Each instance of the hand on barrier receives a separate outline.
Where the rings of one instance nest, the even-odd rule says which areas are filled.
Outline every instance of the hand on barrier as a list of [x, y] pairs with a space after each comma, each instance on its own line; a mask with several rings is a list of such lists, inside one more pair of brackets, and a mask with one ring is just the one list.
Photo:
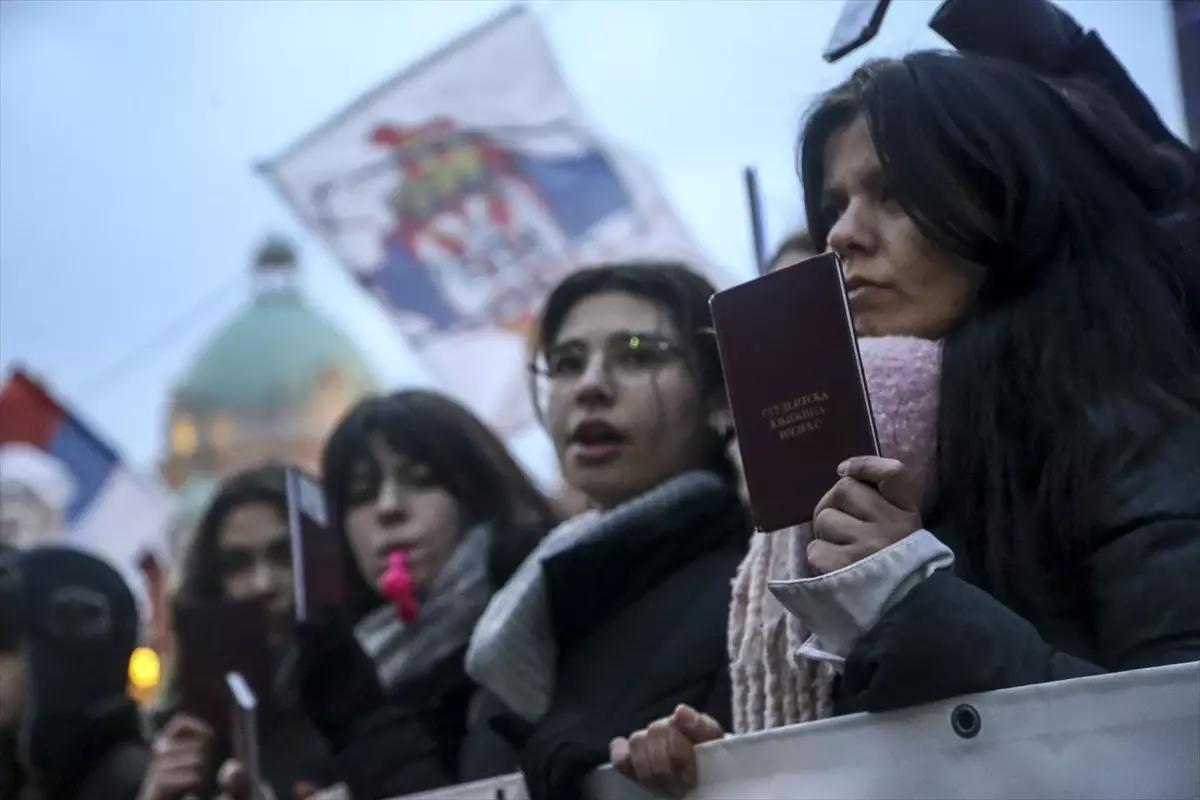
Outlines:
[[696, 744], [723, 738], [724, 731], [718, 722], [710, 716], [680, 704], [671, 716], [657, 720], [628, 738], [616, 738], [610, 744], [610, 759], [613, 767], [626, 776], [637, 781], [656, 793], [670, 797], [681, 797], [697, 784], [697, 772], [694, 748]]

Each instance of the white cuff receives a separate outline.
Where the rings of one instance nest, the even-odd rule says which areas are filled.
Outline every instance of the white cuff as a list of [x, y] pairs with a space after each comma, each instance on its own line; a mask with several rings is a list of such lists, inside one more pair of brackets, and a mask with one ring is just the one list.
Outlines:
[[854, 564], [831, 573], [811, 578], [768, 582], [768, 588], [785, 609], [801, 619], [813, 634], [797, 651], [799, 655], [812, 660], [829, 662], [839, 670], [861, 636], [871, 629], [886, 611], [937, 570], [950, 567], [955, 560], [952, 551], [926, 530], [922, 529]]

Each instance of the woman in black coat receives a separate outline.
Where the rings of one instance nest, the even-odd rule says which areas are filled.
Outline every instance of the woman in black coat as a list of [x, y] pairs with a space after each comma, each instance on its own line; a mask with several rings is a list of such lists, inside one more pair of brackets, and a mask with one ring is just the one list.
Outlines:
[[[801, 654], [832, 664], [839, 673], [837, 711], [883, 711], [964, 694], [1200, 659], [1200, 495], [1200, 277], [1194, 248], [1159, 220], [1173, 175], [1162, 151], [1150, 144], [1111, 100], [1077, 98], [1021, 66], [977, 56], [917, 52], [902, 59], [868, 64], [818, 102], [804, 129], [801, 164], [810, 233], [818, 247], [830, 247], [842, 256], [856, 329], [860, 335], [909, 334], [943, 341], [935, 487], [922, 499], [900, 463], [869, 457], [853, 459], [816, 509], [809, 563], [820, 578], [789, 582], [776, 595], [816, 633]], [[649, 783], [680, 788], [672, 758], [687, 758], [696, 740], [668, 723], [633, 741], [617, 766]], [[850, 606], [863, 625], [846, 625]]]
[[[346, 783], [356, 800], [393, 797], [516, 771], [516, 753], [481, 721], [481, 710], [493, 703], [466, 674], [463, 659], [472, 630], [491, 597], [557, 520], [553, 509], [494, 434], [466, 409], [445, 396], [427, 391], [409, 390], [361, 399], [338, 424], [325, 446], [322, 465], [331, 529], [341, 546], [347, 591], [344, 617], [301, 627], [301, 692], [304, 706], [334, 753], [326, 781]], [[378, 587], [393, 551], [405, 554], [418, 607], [415, 619], [403, 620]]]
[[587, 496], [594, 507], [553, 530], [492, 602], [476, 629], [467, 658], [468, 672], [507, 706], [490, 723], [516, 747], [531, 799], [580, 797], [582, 777], [607, 759], [610, 739], [687, 703], [729, 724], [731, 701], [725, 631], [732, 580], [746, 549], [750, 527], [736, 490], [736, 475], [726, 453], [729, 440], [722, 376], [707, 304], [714, 288], [681, 264], [636, 263], [586, 269], [567, 278], [551, 293], [540, 322], [535, 380], [536, 396], [567, 482]]

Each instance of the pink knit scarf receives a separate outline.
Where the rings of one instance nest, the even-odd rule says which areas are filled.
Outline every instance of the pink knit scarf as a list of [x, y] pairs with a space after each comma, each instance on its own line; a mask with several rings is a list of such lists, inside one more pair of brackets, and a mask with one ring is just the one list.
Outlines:
[[[809, 575], [806, 551], [811, 529], [807, 525], [756, 536], [735, 577], [728, 630], [733, 696], [734, 732], [739, 734], [824, 718], [832, 715], [832, 670], [794, 655], [809, 634], [798, 618], [785, 612], [767, 589], [767, 580], [805, 577]], [[932, 474], [940, 371], [940, 344], [903, 336], [860, 340], [860, 348], [882, 455], [899, 459], [915, 471], [919, 480], [925, 481]]]

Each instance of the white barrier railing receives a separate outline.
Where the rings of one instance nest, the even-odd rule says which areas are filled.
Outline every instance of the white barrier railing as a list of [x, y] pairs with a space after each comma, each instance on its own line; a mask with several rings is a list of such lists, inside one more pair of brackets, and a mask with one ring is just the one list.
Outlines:
[[[1007, 800], [1044, 800], [1048, 798], [1169, 800], [1200, 797], [1200, 662], [973, 695], [886, 714], [850, 716], [724, 739], [697, 748], [700, 784], [689, 800], [862, 800], [960, 798]], [[528, 800], [519, 774], [412, 796], [409, 800]], [[604, 766], [589, 779], [586, 800], [649, 800], [653, 795]]]

